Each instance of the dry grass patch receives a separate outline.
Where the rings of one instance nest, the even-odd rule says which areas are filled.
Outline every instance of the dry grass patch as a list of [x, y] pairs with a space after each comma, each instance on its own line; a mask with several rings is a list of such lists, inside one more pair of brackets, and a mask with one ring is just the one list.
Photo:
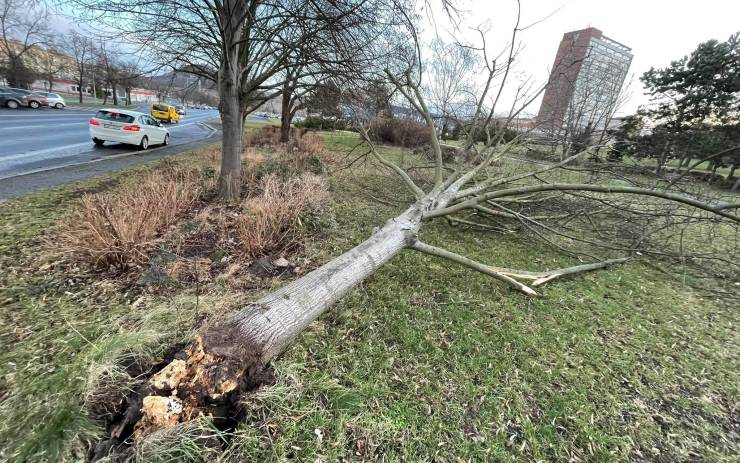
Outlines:
[[170, 167], [148, 173], [139, 181], [131, 183], [105, 194], [91, 194], [83, 196], [78, 207], [60, 223], [52, 239], [52, 245], [74, 260], [83, 262], [97, 269], [107, 269], [111, 267], [123, 269], [146, 262], [147, 254], [155, 240], [176, 221], [181, 214], [192, 206], [206, 188], [202, 177], [197, 172]]
[[294, 250], [304, 233], [305, 228], [299, 216], [308, 209], [317, 208], [327, 196], [325, 180], [313, 174], [305, 173], [297, 177], [283, 179], [274, 174], [269, 174], [262, 179], [259, 186], [260, 194], [246, 199], [244, 203], [245, 213], [239, 217], [237, 225], [238, 233], [245, 255], [251, 258], [275, 252]]
[[318, 135], [314, 134], [306, 134], [302, 136], [291, 138], [287, 145], [289, 152], [296, 151], [306, 155], [319, 155], [323, 153], [324, 149], [323, 143]]
[[[280, 127], [274, 126], [264, 126], [257, 130], [250, 130], [246, 131], [243, 137], [243, 142], [245, 146], [268, 146], [280, 144], [280, 139], [281, 131]], [[306, 129], [291, 127], [290, 130], [290, 140], [298, 140], [302, 138], [306, 132]]]

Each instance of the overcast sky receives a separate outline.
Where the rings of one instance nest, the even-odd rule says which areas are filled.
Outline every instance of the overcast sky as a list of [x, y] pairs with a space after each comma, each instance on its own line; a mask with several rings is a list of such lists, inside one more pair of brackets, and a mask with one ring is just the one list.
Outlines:
[[[634, 56], [629, 75], [634, 77], [632, 97], [621, 112], [630, 113], [649, 101], [638, 78], [652, 66], [661, 67], [691, 52], [699, 43], [713, 38], [724, 41], [733, 33], [740, 31], [740, 0], [522, 0], [522, 25], [530, 24], [552, 13], [554, 14], [521, 34], [524, 49], [519, 56], [518, 71], [530, 75], [539, 82], [545, 82], [552, 66], [559, 43], [565, 32], [592, 27], [598, 28], [607, 36], [630, 47]], [[465, 9], [470, 11], [463, 23], [470, 26], [487, 21], [492, 26], [489, 43], [504, 44], [508, 42], [516, 11], [516, 0], [462, 0]], [[538, 102], [531, 107], [535, 114], [539, 107]]]
[[[523, 47], [518, 57], [516, 77], [528, 76], [538, 83], [546, 83], [560, 40], [565, 32], [592, 27], [598, 28], [607, 36], [630, 47], [634, 56], [628, 79], [632, 78], [631, 98], [620, 111], [621, 115], [632, 113], [641, 105], [648, 103], [649, 99], [645, 94], [638, 77], [652, 66], [663, 67], [689, 53], [701, 42], [711, 39], [726, 40], [731, 34], [740, 31], [740, 0], [522, 0], [522, 26], [543, 20], [518, 35]], [[489, 27], [488, 44], [498, 52], [508, 43], [516, 15], [516, 0], [456, 0], [463, 10], [460, 32], [454, 33], [470, 40], [477, 38], [468, 28], [484, 24]], [[433, 14], [439, 32], [448, 39], [451, 28], [445, 21], [445, 16], [438, 11]], [[62, 31], [69, 28], [68, 19], [57, 16], [54, 20], [55, 30]], [[426, 40], [433, 38], [433, 27], [427, 26], [423, 33]], [[528, 113], [536, 113], [539, 108], [539, 100], [528, 108]], [[440, 1], [431, 0], [433, 5], [438, 6]]]

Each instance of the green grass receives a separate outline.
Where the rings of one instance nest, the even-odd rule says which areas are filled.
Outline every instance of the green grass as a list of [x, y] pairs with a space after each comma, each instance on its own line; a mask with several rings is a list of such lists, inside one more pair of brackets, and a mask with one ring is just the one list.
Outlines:
[[[655, 168], [656, 166], [656, 159], [648, 158], [630, 158], [625, 162], [630, 163], [635, 163], [644, 166]], [[711, 165], [710, 161], [705, 161], [693, 167], [692, 171], [711, 173]], [[680, 159], [670, 159], [667, 163], [668, 168], [671, 169], [679, 170]], [[718, 167], [715, 174], [726, 177], [730, 174], [730, 167]], [[689, 166], [693, 166], [698, 159], [692, 159], [688, 165]], [[685, 164], [680, 170], [686, 170], [687, 166]]]
[[[137, 449], [140, 461], [301, 461], [656, 461], [734, 461], [738, 452], [738, 311], [727, 304], [706, 298], [644, 264], [634, 263], [547, 284], [542, 298], [528, 298], [472, 271], [411, 251], [403, 251], [314, 323], [276, 363], [277, 384], [244, 398], [246, 417], [224, 451], [220, 450], [220, 436], [204, 421], [162, 434]], [[0, 461], [73, 461], [82, 457], [81, 439], [93, 439], [102, 432], [83, 407], [89, 390], [116, 395], [117, 388], [90, 388], [106, 369], [114, 374], [122, 356], [158, 357], [165, 349], [192, 336], [196, 311], [221, 315], [267, 290], [237, 292], [216, 287], [197, 299], [192, 288], [161, 296], [140, 294], [121, 292], [115, 280], [97, 274], [79, 278], [41, 267], [39, 236], [73, 204], [81, 191], [127, 180], [122, 174], [41, 193], [0, 204], [0, 281], [3, 324], [0, 381]], [[325, 261], [365, 239], [375, 227], [399, 212], [408, 196], [395, 178], [373, 169], [360, 169], [331, 178], [332, 204], [325, 212], [327, 228], [307, 244], [306, 255], [316, 262]], [[519, 237], [460, 230], [440, 221], [424, 228], [422, 238], [490, 264], [538, 270], [558, 267], [573, 262], [547, 247]], [[337, 149], [354, 146], [355, 136], [337, 133], [324, 136], [327, 146]], [[400, 161], [402, 153], [386, 147], [386, 154]], [[179, 162], [197, 162], [193, 156]]]
[[244, 125], [246, 129], [253, 128], [260, 128], [267, 125], [274, 126], [280, 126], [281, 124], [279, 119], [268, 119], [260, 120], [250, 119], [246, 119]]

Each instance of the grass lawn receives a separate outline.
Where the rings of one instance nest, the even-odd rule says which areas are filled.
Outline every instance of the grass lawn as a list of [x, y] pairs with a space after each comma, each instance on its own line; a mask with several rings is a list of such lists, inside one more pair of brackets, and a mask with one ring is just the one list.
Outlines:
[[[405, 250], [353, 291], [303, 333], [298, 342], [273, 364], [278, 382], [242, 398], [246, 415], [232, 435], [224, 436], [203, 419], [161, 435], [137, 447], [138, 462], [419, 461], [454, 462], [582, 461], [609, 462], [735, 461], [740, 450], [738, 310], [728, 304], [701, 296], [679, 282], [639, 262], [549, 283], [540, 298], [528, 298], [484, 276], [419, 253]], [[92, 417], [106, 415], [98, 396], [109, 394], [109, 404], [120, 400], [121, 366], [143, 358], [155, 364], [173, 347], [189, 340], [205, 320], [213, 321], [285, 282], [275, 277], [237, 288], [215, 282], [205, 286], [182, 285], [160, 294], [144, 292], [113, 275], [60, 267], [50, 258], [46, 232], [89, 191], [108, 190], [162, 164], [157, 162], [130, 170], [0, 203], [0, 344], [0, 462], [84, 461], [86, 447], [105, 432]], [[361, 167], [329, 177], [331, 200], [320, 216], [321, 230], [311, 237], [301, 254], [318, 265], [365, 239], [374, 228], [401, 211], [408, 196], [398, 180], [376, 169]], [[522, 236], [461, 230], [441, 221], [424, 226], [422, 239], [493, 265], [542, 270], [573, 264], [573, 260]], [[323, 134], [325, 146], [340, 152], [357, 143], [354, 134]], [[194, 153], [176, 160], [211, 173], [205, 156]]]
[[[656, 166], [656, 159], [640, 158], [629, 158], [626, 162], [631, 163], [635, 163], [639, 165], [650, 167], [654, 169]], [[706, 173], [711, 173], [711, 166], [710, 161], [704, 161], [691, 170]], [[680, 159], [670, 159], [667, 163], [668, 168], [671, 169], [679, 170]], [[730, 174], [730, 167], [720, 167], [716, 170], [716, 174], [726, 177]], [[692, 159], [688, 166], [692, 166], [699, 159]], [[685, 166], [680, 168], [685, 171], [686, 167]]]

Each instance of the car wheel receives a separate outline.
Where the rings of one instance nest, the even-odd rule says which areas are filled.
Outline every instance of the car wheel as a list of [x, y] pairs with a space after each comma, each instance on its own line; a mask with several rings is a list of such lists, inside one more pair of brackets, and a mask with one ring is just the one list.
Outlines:
[[7, 100], [6, 106], [11, 109], [17, 109], [19, 106], [18, 102], [17, 102], [13, 100], [9, 100], [8, 102]]
[[32, 101], [30, 102], [29, 103], [29, 107], [31, 107], [33, 109], [37, 109], [41, 106], [40, 105], [37, 101]]
[[64, 105], [61, 103], [57, 103], [56, 105], [55, 103], [55, 108], [60, 110], [63, 109], [64, 109]]
[[168, 135], [167, 133], [164, 139], [163, 144], [164, 146], [169, 145], [170, 137], [169, 133]]
[[92, 140], [96, 146], [102, 146], [104, 144], [104, 140], [96, 139], [98, 138], [93, 138]]
[[141, 141], [139, 145], [139, 148], [142, 150], [147, 150], [149, 146], [149, 141], [147, 136], [144, 136]]

